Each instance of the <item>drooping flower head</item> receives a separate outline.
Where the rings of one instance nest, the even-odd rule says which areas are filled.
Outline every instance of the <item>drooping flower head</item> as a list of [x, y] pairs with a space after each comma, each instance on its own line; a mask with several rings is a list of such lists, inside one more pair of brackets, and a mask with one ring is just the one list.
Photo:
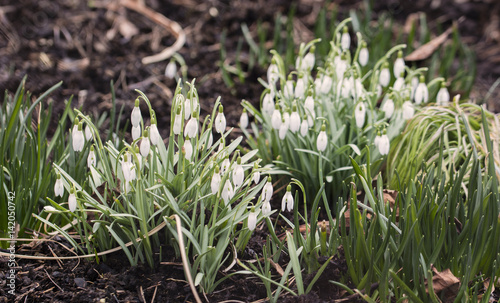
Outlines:
[[157, 121], [155, 117], [153, 116], [151, 120], [151, 125], [149, 129], [150, 140], [152, 144], [153, 144], [156, 146], [158, 145], [161, 140], [162, 140], [157, 127]]
[[365, 122], [366, 110], [366, 106], [365, 108], [364, 102], [359, 102], [359, 103], [356, 107], [354, 115], [355, 115], [355, 118], [356, 124], [358, 128], [362, 128]]
[[437, 95], [436, 100], [437, 105], [440, 105], [447, 106], [450, 100], [450, 95], [447, 89], [446, 85], [445, 81], [441, 82], [441, 86], [439, 90]]
[[416, 104], [427, 103], [428, 101], [429, 96], [427, 95], [429, 94], [428, 89], [425, 83], [425, 78], [422, 74], [419, 79], [419, 83], [415, 91], [415, 97], [414, 95], [415, 100], [414, 100]]
[[350, 46], [351, 40], [348, 30], [348, 27], [346, 26], [343, 27], [343, 32], [341, 38], [341, 46], [342, 50], [349, 50]]
[[142, 119], [141, 110], [140, 112], [139, 103], [140, 103], [139, 99], [136, 99], [135, 101], [135, 105], [132, 111], [131, 118], [131, 122], [133, 127], [137, 127], [140, 126], [140, 123]]
[[62, 197], [64, 193], [64, 188], [63, 183], [61, 177], [61, 176], [58, 172], [57, 177], [54, 187], [54, 192], [56, 197], [58, 196]]
[[91, 166], [96, 166], [96, 158], [94, 149], [94, 145], [92, 145], [90, 149], [90, 151], [87, 160], [87, 165], [90, 169]]
[[240, 125], [241, 129], [245, 129], [247, 128], [249, 123], [249, 119], [248, 114], [246, 108], [244, 108], [240, 117]]
[[323, 123], [322, 127], [321, 125], [321, 130], [319, 134], [316, 142], [318, 151], [322, 152], [326, 150], [327, 144], [328, 139], [326, 133], [326, 125]]
[[216, 116], [214, 123], [216, 132], [223, 134], [226, 128], [226, 120], [225, 116], [223, 112], [223, 106], [221, 105], [219, 105], [218, 113]]
[[256, 210], [254, 206], [252, 206], [249, 213], [247, 225], [248, 225], [249, 230], [253, 231], [255, 229], [257, 221], [257, 217], [260, 211], [259, 209]]
[[361, 46], [361, 48], [358, 59], [361, 66], [363, 66], [363, 67], [367, 65], [369, 58], [369, 52], [367, 48], [367, 45], [365, 41], [362, 41]]
[[400, 49], [397, 54], [397, 58], [395, 61], [393, 69], [394, 75], [396, 77], [401, 77], [399, 76], [403, 73], [404, 75], [405, 67], [405, 62], [403, 58], [403, 53]]
[[380, 72], [379, 81], [380, 85], [384, 86], [382, 87], [387, 87], [389, 84], [391, 77], [390, 78], [389, 64], [386, 62], [385, 61]]
[[238, 157], [234, 168], [232, 173], [232, 177], [235, 190], [236, 189], [242, 185], [244, 180], [244, 171], [241, 162], [241, 157]]
[[140, 154], [144, 157], [146, 158], [149, 154], [150, 150], [150, 140], [148, 136], [149, 134], [147, 128], [144, 132], [141, 142], [140, 147]]
[[[83, 122], [79, 122], [77, 128], [75, 132], [75, 127], [73, 128], [72, 141], [73, 150], [76, 152], [81, 152], [83, 149], [83, 145], [84, 147], [85, 140], [82, 128], [83, 128]], [[76, 123], [77, 122], [79, 120], [75, 119]]]
[[282, 210], [284, 213], [285, 209], [289, 211], [293, 211], [294, 204], [294, 200], [293, 196], [291, 192], [291, 185], [287, 185], [287, 190], [282, 200]]

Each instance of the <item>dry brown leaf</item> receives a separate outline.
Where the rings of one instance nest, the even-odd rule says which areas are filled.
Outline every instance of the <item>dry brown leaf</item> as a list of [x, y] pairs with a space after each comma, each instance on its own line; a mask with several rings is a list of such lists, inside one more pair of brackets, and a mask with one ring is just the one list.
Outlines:
[[[460, 280], [455, 276], [451, 273], [450, 269], [446, 269], [440, 272], [432, 265], [431, 268], [433, 272], [432, 283], [433, 288], [435, 293], [439, 296], [443, 298], [443, 302], [445, 303], [449, 302], [453, 302], [458, 292], [460, 284]], [[427, 286], [427, 280], [426, 283]]]
[[453, 27], [449, 27], [445, 32], [433, 39], [427, 43], [421, 46], [404, 58], [405, 61], [417, 61], [426, 59], [432, 55], [439, 47], [442, 44], [447, 40], [448, 36], [452, 31]]

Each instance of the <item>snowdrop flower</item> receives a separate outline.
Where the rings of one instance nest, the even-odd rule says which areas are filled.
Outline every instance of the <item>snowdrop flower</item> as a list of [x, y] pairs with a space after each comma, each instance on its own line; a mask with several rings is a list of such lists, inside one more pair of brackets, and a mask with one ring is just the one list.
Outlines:
[[131, 119], [132, 126], [136, 127], [139, 126], [142, 119], [141, 110], [140, 112], [139, 103], [139, 99], [136, 99], [134, 109], [132, 110]]
[[385, 113], [385, 118], [388, 119], [391, 117], [394, 111], [394, 101], [391, 99], [387, 99], [384, 104], [382, 108], [382, 109]]
[[191, 101], [191, 99], [186, 98], [184, 102], [184, 119], [186, 120], [190, 118], [192, 110]]
[[177, 67], [175, 61], [171, 60], [167, 65], [164, 74], [167, 78], [172, 79], [174, 78], [177, 72]]
[[315, 47], [313, 44], [310, 49], [308, 53], [306, 54], [302, 60], [301, 66], [301, 70], [309, 72], [310, 71], [313, 69], [315, 62]]
[[221, 196], [225, 204], [226, 205], [227, 205], [234, 195], [234, 191], [230, 181], [228, 180], [226, 180], [222, 191]]
[[314, 119], [316, 118], [314, 104], [314, 100], [310, 92], [304, 103], [304, 108], [307, 115], [307, 121], [309, 126], [312, 127], [314, 124]]
[[262, 212], [263, 216], [267, 217], [268, 216], [269, 216], [272, 210], [271, 211], [271, 206], [269, 201], [264, 201], [262, 205]]
[[342, 98], [348, 98], [351, 94], [352, 83], [354, 82], [352, 78], [347, 78], [345, 74], [344, 77], [338, 83], [337, 87], [337, 91], [341, 93]]
[[293, 98], [294, 94], [294, 83], [291, 75], [289, 75], [288, 79], [285, 83], [284, 89], [283, 90], [283, 94], [284, 98], [289, 100]]
[[378, 148], [381, 155], [387, 155], [390, 149], [390, 142], [388, 137], [385, 131], [384, 130], [384, 134], [380, 137], [378, 144]]
[[[193, 114], [189, 121], [187, 122], [184, 130], [184, 134], [186, 137], [195, 138], [198, 132], [198, 117], [196, 112], [193, 112]], [[215, 123], [216, 125], [218, 124], [216, 123]]]
[[400, 49], [397, 54], [397, 58], [395, 61], [393, 68], [394, 75], [395, 77], [399, 77], [403, 72], [404, 75], [405, 67], [405, 62], [403, 58], [403, 53]]
[[93, 139], [92, 133], [89, 125], [90, 124], [86, 124], [85, 131], [85, 137], [87, 141], [91, 141], [89, 140]]
[[300, 76], [297, 81], [295, 89], [295, 98], [298, 99], [303, 99], [305, 94], [305, 82], [306, 82], [303, 76]]
[[254, 206], [252, 206], [248, 217], [248, 222], [247, 222], [249, 230], [252, 231], [255, 229], [257, 221], [257, 217], [260, 211], [261, 210], [256, 210]]
[[415, 93], [417, 86], [418, 88], [419, 81], [418, 76], [417, 78], [416, 76], [411, 79], [411, 91], [410, 100], [414, 100]]
[[44, 206], [44, 211], [48, 213], [58, 213], [61, 211], [56, 210], [53, 206], [47, 205], [48, 206]]
[[279, 137], [282, 141], [285, 138], [289, 128], [290, 120], [290, 115], [287, 111], [283, 116], [281, 126], [280, 124], [279, 133]]
[[347, 26], [344, 26], [343, 31], [341, 38], [341, 46], [342, 50], [348, 50], [350, 47], [351, 40], [350, 35], [349, 35]]
[[361, 46], [361, 48], [358, 59], [361, 66], [363, 66], [363, 67], [367, 65], [369, 58], [369, 53], [367, 47], [367, 45], [365, 41], [362, 41]]
[[221, 178], [218, 166], [215, 166], [215, 171], [212, 177], [211, 182], [211, 188], [212, 194], [216, 194], [218, 191], [220, 186]]
[[246, 129], [248, 126], [249, 122], [249, 118], [247, 112], [248, 111], [244, 108], [240, 117], [240, 126], [242, 129]]
[[322, 152], [326, 150], [327, 144], [328, 139], [326, 133], [326, 125], [323, 123], [322, 127], [321, 125], [321, 130], [317, 138], [317, 143], [316, 141], [318, 151]]
[[228, 171], [230, 167], [230, 161], [228, 157], [225, 157], [225, 158], [221, 164], [221, 168], [220, 171], [221, 175], [224, 175], [226, 171]]
[[428, 101], [428, 89], [425, 83], [425, 78], [422, 74], [419, 79], [419, 83], [415, 91], [415, 93], [414, 100], [416, 104], [427, 103]]
[[73, 212], [76, 210], [77, 202], [74, 188], [71, 188], [70, 190], [70, 194], [68, 198], [68, 203], [69, 209], [72, 213]]
[[96, 166], [96, 158], [94, 150], [94, 146], [92, 145], [90, 149], [90, 151], [87, 160], [87, 165], [90, 169], [91, 166]]
[[383, 87], [387, 87], [390, 81], [390, 72], [388, 66], [389, 66], [387, 62], [384, 62], [384, 63], [380, 72], [379, 78], [379, 82]]
[[305, 137], [307, 134], [309, 127], [308, 120], [308, 116], [305, 115], [300, 126], [300, 132], [301, 136]]
[[274, 59], [273, 59], [271, 64], [268, 68], [267, 72], [267, 76], [268, 82], [270, 86], [274, 86], [276, 82], [279, 78], [279, 72], [278, 67]]
[[366, 108], [363, 102], [360, 102], [356, 107], [355, 112], [355, 116], [356, 124], [358, 128], [362, 128], [365, 122], [366, 110]]
[[[338, 80], [342, 78], [344, 75], [347, 69], [347, 65], [346, 58], [347, 58], [345, 53], [342, 53], [338, 62], [335, 66], [335, 70], [336, 74]], [[336, 58], [338, 58], [337, 56]]]
[[150, 149], [150, 141], [148, 137], [148, 132], [147, 128], [144, 132], [141, 142], [140, 147], [140, 153], [143, 157], [147, 157], [149, 155]]
[[175, 117], [174, 118], [173, 131], [174, 135], [178, 135], [181, 133], [182, 129], [182, 114], [181, 116], [182, 107], [180, 106], [178, 106]]
[[263, 98], [262, 102], [262, 106], [264, 113], [266, 113], [270, 116], [272, 115], [275, 107], [274, 98], [272, 94], [270, 93], [266, 93]]
[[294, 133], [295, 133], [300, 129], [301, 119], [300, 121], [300, 116], [297, 111], [297, 106], [294, 104], [292, 107], [292, 113], [290, 116], [290, 123], [289, 127], [291, 132]]
[[315, 95], [319, 95], [321, 91], [321, 87], [322, 81], [324, 77], [324, 75], [320, 77], [319, 75], [319, 73], [313, 83], [314, 91], [317, 94]]
[[121, 165], [122, 171], [125, 181], [126, 184], [136, 178], [135, 167], [132, 163], [131, 161], [131, 157], [128, 153], [128, 152], [124, 154], [123, 159]]
[[149, 134], [150, 140], [153, 145], [157, 146], [160, 141], [161, 141], [161, 137], [158, 130], [157, 126], [157, 122], [155, 117], [154, 116], [151, 120], [151, 125], [149, 129]]
[[351, 94], [354, 99], [358, 99], [364, 95], [363, 90], [364, 92], [364, 88], [360, 78], [358, 76], [357, 78], [357, 73], [354, 74], [354, 78], [355, 79], [351, 78], [352, 83], [351, 81], [352, 88], [351, 89]]
[[82, 130], [83, 126], [83, 123], [81, 122], [80, 121], [77, 127], [77, 129], [75, 132], [75, 126], [73, 129], [72, 138], [72, 142], [73, 150], [76, 152], [80, 152], [84, 149], [83, 148], [85, 141], [84, 135]]
[[275, 108], [272, 114], [271, 121], [272, 127], [277, 130], [280, 129], [281, 123], [282, 123], [282, 119], [281, 114], [279, 110], [279, 106], [280, 105], [276, 104]]
[[403, 104], [402, 108], [403, 112], [403, 119], [407, 120], [412, 118], [414, 115], [415, 110], [414, 109], [413, 104], [409, 101], [405, 101]]
[[182, 150], [183, 150], [184, 155], [187, 160], [191, 161], [191, 158], [193, 154], [193, 147], [191, 142], [189, 138], [189, 136], [187, 136], [184, 142]]
[[404, 73], [401, 73], [394, 83], [393, 88], [394, 91], [400, 91], [405, 88], [404, 87], [405, 80], [404, 79]]
[[282, 200], [282, 210], [284, 213], [285, 209], [285, 208], [289, 211], [293, 211], [294, 205], [294, 199], [291, 192], [291, 185], [287, 185], [287, 190]]
[[379, 130], [377, 133], [377, 135], [374, 140], [374, 145], [378, 150], [378, 145], [379, 145], [381, 138], [381, 134]]
[[235, 189], [239, 187], [243, 184], [244, 178], [244, 172], [243, 168], [241, 164], [241, 157], [237, 157], [237, 162], [233, 170], [232, 175], [233, 182], [234, 186]]
[[446, 87], [446, 83], [443, 81], [437, 95], [436, 100], [437, 105], [448, 105], [450, 99], [450, 95]]
[[267, 179], [267, 181], [264, 186], [262, 192], [262, 200], [268, 202], [270, 201], [273, 194], [273, 186], [271, 182], [272, 180], [270, 176]]
[[62, 180], [60, 174], [57, 174], [57, 178], [54, 187], [54, 192], [56, 197], [58, 196], [62, 197], [64, 193], [64, 188]]
[[221, 105], [219, 105], [218, 113], [216, 116], [214, 126], [215, 124], [215, 129], [217, 133], [223, 134], [226, 128], [226, 120], [225, 116], [223, 112], [223, 106]]
[[376, 94], [377, 92], [377, 98], [380, 98], [382, 94], [382, 86], [379, 84], [377, 84], [376, 90], [377, 88]]
[[256, 161], [254, 164], [253, 181], [256, 184], [258, 184], [260, 180], [260, 173], [261, 172], [257, 171], [258, 167], [258, 163]]
[[326, 94], [329, 93], [333, 85], [333, 81], [331, 77], [328, 75], [324, 75], [322, 80], [321, 82], [320, 91], [322, 94]]
[[142, 168], [142, 159], [143, 157], [140, 152], [140, 148], [137, 146], [135, 146], [135, 150], [134, 148], [135, 154], [137, 158], [138, 163], [137, 163], [139, 168]]
[[141, 130], [140, 126], [134, 127], [136, 126], [132, 126], [132, 130], [131, 132], [133, 141], [137, 140], [141, 135]]

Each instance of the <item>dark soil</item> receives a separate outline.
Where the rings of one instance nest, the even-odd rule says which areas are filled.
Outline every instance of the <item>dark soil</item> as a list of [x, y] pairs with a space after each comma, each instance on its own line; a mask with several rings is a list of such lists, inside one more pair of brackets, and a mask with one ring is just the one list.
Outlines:
[[[171, 98], [177, 82], [164, 76], [167, 61], [145, 65], [141, 63], [142, 58], [155, 54], [176, 41], [171, 34], [143, 15], [125, 8], [113, 9], [113, 1], [41, 0], [1, 0], [0, 5], [0, 89], [15, 91], [24, 75], [29, 75], [26, 86], [36, 97], [59, 81], [64, 80], [63, 87], [51, 95], [56, 115], [62, 112], [65, 100], [74, 95], [73, 105], [96, 117], [111, 107], [110, 81], [114, 81], [118, 108], [124, 105], [127, 120], [137, 94], [133, 89], [140, 89], [150, 98], [157, 113], [159, 125], [169, 125]], [[264, 77], [265, 69], [257, 66], [248, 72], [243, 84], [234, 76], [235, 86], [229, 89], [225, 84], [219, 66], [222, 32], [226, 33], [226, 61], [234, 63], [238, 41], [242, 37], [241, 24], [246, 23], [256, 38], [256, 20], [261, 20], [272, 33], [274, 18], [279, 11], [286, 17], [291, 7], [288, 0], [247, 1], [191, 0], [146, 0], [148, 7], [179, 23], [186, 33], [187, 41], [179, 52], [187, 63], [189, 80], [195, 77], [203, 114], [210, 112], [217, 97], [221, 96], [229, 126], [236, 126], [241, 112], [240, 102], [243, 98], [257, 104], [262, 90], [257, 78]], [[62, 262], [18, 259], [17, 290], [16, 302], [98, 302], [103, 299], [109, 302], [194, 302], [180, 262], [168, 247], [164, 247], [160, 262], [159, 252], [154, 256], [158, 265], [153, 270], [145, 266], [130, 267], [124, 254], [114, 254], [98, 263], [94, 260], [66, 261]], [[404, 1], [386, 0], [377, 2], [375, 11], [387, 10], [403, 24], [409, 14], [420, 10], [427, 13], [433, 22], [448, 22], [465, 15], [465, 21], [460, 24], [461, 37], [475, 50], [478, 60], [478, 73], [475, 87], [471, 95], [472, 99], [483, 100], [491, 86], [500, 76], [500, 3], [495, 0], [472, 1], [461, 0]], [[309, 295], [297, 298], [285, 296], [281, 302], [328, 302], [347, 297], [346, 293], [331, 284], [327, 280], [339, 280], [346, 275], [346, 265], [341, 256], [333, 259]], [[266, 297], [266, 292], [259, 278], [236, 274], [221, 285], [217, 291], [206, 298], [210, 302], [220, 302], [225, 300], [256, 301]], [[296, 6], [297, 27], [295, 41], [296, 45], [309, 37], [319, 10], [325, 3], [321, 0], [292, 1]], [[50, 248], [59, 256], [69, 254], [61, 246], [50, 243], [34, 247], [28, 246], [18, 247], [18, 253], [30, 255], [40, 254], [52, 256]], [[129, 20], [138, 29], [138, 34], [128, 38], [118, 32], [111, 38], [110, 31], [119, 17]], [[255, 233], [242, 259], [253, 259], [253, 251], [260, 255], [266, 234]], [[330, 8], [337, 7], [341, 17], [347, 16], [348, 10], [359, 8], [362, 1], [330, 1]], [[11, 298], [6, 296], [5, 278], [6, 258], [0, 257], [0, 302], [8, 302]], [[496, 88], [488, 101], [490, 108], [500, 112], [500, 89]], [[242, 58], [248, 57], [247, 48], [243, 47]], [[159, 127], [165, 136], [169, 129]]]

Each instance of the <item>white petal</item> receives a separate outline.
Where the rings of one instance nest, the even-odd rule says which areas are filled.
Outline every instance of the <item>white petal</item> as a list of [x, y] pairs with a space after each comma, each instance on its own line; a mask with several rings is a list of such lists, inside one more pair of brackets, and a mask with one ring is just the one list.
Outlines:
[[140, 126], [135, 127], [134, 125], [132, 128], [131, 134], [132, 132], [132, 137], [133, 141], [137, 140], [141, 135], [141, 130]]
[[242, 129], [246, 129], [247, 128], [249, 123], [249, 119], [248, 115], [246, 111], [242, 112], [242, 113], [240, 117], [240, 126]]
[[183, 147], [185, 152], [185, 158], [190, 161], [193, 153], [193, 148], [190, 140], [185, 140], [184, 143]]
[[322, 152], [326, 149], [327, 143], [327, 136], [325, 131], [321, 131], [318, 136], [317, 141], [317, 147], [318, 151]]
[[221, 180], [220, 174], [214, 172], [214, 173], [211, 180], [211, 188], [212, 194], [216, 194], [218, 192]]
[[304, 137], [306, 136], [309, 128], [309, 125], [307, 120], [303, 120], [300, 127], [300, 134]]
[[236, 165], [233, 171], [233, 175], [232, 176], [233, 180], [234, 188], [237, 188], [243, 184], [244, 178], [244, 171], [241, 165]]
[[55, 195], [56, 197], [58, 196], [62, 197], [64, 193], [64, 188], [63, 184], [62, 179], [61, 180], [60, 178], [56, 180], [54, 188]]
[[157, 145], [161, 140], [161, 138], [157, 128], [157, 126], [156, 124], [152, 124], [150, 127], [150, 139], [152, 144]]
[[356, 124], [358, 128], [362, 128], [365, 122], [366, 109], [364, 103], [360, 103], [357, 107], [356, 105], [355, 114], [355, 116]]
[[226, 119], [224, 113], [218, 112], [218, 113], [215, 120], [215, 130], [222, 135], [226, 128]]
[[276, 108], [273, 112], [271, 120], [272, 125], [273, 129], [277, 129], [276, 130], [280, 129], [281, 123], [282, 123], [282, 119], [280, 111], [277, 109]]
[[176, 114], [175, 119], [174, 117], [173, 132], [175, 135], [179, 135], [181, 133], [182, 127], [182, 118], [181, 114]]
[[384, 104], [383, 108], [382, 109], [385, 113], [385, 118], [388, 119], [391, 117], [394, 111], [394, 103], [392, 99], [387, 99]]
[[360, 65], [364, 67], [368, 63], [369, 57], [369, 53], [367, 48], [362, 48], [360, 51], [358, 59], [359, 59], [359, 61]]
[[76, 197], [74, 193], [72, 193], [69, 195], [68, 202], [69, 209], [72, 213], [73, 212], [76, 210], [77, 202]]
[[150, 149], [150, 142], [149, 138], [145, 137], [147, 138], [142, 138], [140, 146], [140, 152], [143, 157], [147, 157], [149, 155]]
[[140, 109], [137, 105], [133, 110], [131, 116], [131, 122], [134, 127], [140, 126], [140, 123], [142, 118]]
[[380, 73], [379, 79], [379, 83], [384, 87], [387, 87], [390, 81], [390, 73], [388, 68], [383, 68]]

